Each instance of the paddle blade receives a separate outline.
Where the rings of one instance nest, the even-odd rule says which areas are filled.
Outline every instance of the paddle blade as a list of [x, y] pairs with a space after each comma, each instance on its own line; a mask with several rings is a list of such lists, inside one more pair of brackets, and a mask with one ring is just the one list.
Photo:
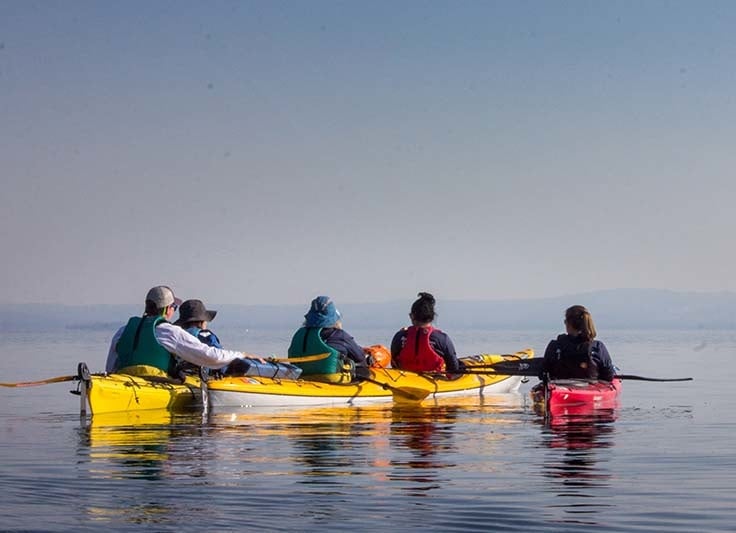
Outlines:
[[431, 392], [430, 390], [411, 387], [401, 387], [391, 391], [395, 402], [404, 404], [409, 403], [414, 404], [422, 402]]
[[430, 389], [406, 386], [396, 386], [377, 380], [369, 378], [365, 378], [365, 381], [375, 384], [392, 393], [394, 401], [401, 403], [418, 403], [422, 401], [432, 392]]
[[503, 361], [496, 363], [484, 365], [467, 365], [466, 373], [493, 373], [509, 375], [526, 376], [530, 376], [534, 377], [539, 375], [542, 369], [543, 358], [533, 358]]
[[614, 376], [616, 378], [622, 380], [636, 380], [641, 381], [664, 382], [676, 382], [691, 381], [694, 379], [692, 377], [680, 378], [654, 378], [632, 375], [623, 374]]

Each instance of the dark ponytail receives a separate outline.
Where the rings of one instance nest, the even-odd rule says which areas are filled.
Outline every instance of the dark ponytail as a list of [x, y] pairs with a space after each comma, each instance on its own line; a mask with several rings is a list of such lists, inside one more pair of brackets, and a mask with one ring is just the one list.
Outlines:
[[435, 306], [435, 298], [429, 293], [421, 292], [417, 294], [419, 298], [412, 304], [411, 311], [411, 316], [413, 320], [419, 323], [430, 323], [434, 321], [436, 317], [434, 306]]

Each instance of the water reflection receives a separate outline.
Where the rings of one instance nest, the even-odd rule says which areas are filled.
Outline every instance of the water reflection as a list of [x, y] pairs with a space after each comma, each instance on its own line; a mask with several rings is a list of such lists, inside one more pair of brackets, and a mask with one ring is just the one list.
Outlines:
[[597, 524], [596, 517], [600, 510], [611, 506], [609, 500], [601, 497], [601, 490], [609, 487], [612, 476], [608, 463], [609, 459], [606, 450], [614, 445], [616, 409], [598, 410], [591, 414], [554, 417], [550, 420], [539, 419], [539, 423], [542, 427], [541, 440], [544, 447], [550, 450], [543, 464], [543, 475], [551, 482], [547, 489], [554, 491], [561, 502], [553, 506], [551, 510], [564, 512], [561, 522], [591, 525]]
[[404, 459], [404, 454], [399, 453], [393, 454], [391, 479], [408, 481], [412, 484], [405, 488], [415, 495], [425, 496], [427, 492], [441, 487], [443, 470], [456, 465], [451, 459], [456, 448], [454, 440], [455, 422], [460, 407], [454, 406], [410, 407], [395, 406], [392, 410], [391, 433], [392, 448], [396, 450], [409, 450], [409, 458]]
[[[201, 415], [173, 415], [165, 410], [149, 410], [151, 411], [97, 415], [88, 421], [83, 420], [79, 431], [78, 462], [81, 474], [92, 487], [99, 483], [100, 489], [89, 501], [79, 501], [80, 513], [94, 521], [113, 521], [136, 524], [162, 524], [170, 521], [182, 511], [145, 491], [129, 491], [131, 481], [158, 482], [176, 475], [172, 468], [174, 455], [181, 461], [181, 450], [173, 449], [172, 440], [184, 434], [200, 431]], [[114, 486], [125, 487], [123, 491], [109, 490]], [[200, 455], [202, 450], [190, 450], [193, 455]], [[192, 469], [188, 475], [196, 475], [196, 469]]]
[[169, 458], [167, 444], [172, 432], [172, 415], [168, 411], [153, 411], [142, 413], [121, 413], [110, 415], [98, 415], [80, 428], [80, 455], [88, 454], [90, 466], [90, 473], [96, 476], [112, 478], [132, 478], [155, 479], [160, 477], [163, 463]]
[[[200, 510], [208, 515], [238, 505], [245, 494], [252, 505], [284, 507], [284, 494], [293, 495], [292, 512], [321, 521], [345, 520], [345, 502], [383, 502], [402, 496], [430, 509], [434, 502], [426, 497], [468, 474], [467, 449], [482, 450], [481, 455], [488, 456], [488, 450], [504, 438], [497, 425], [509, 422], [499, 413], [508, 407], [487, 405], [475, 398], [418, 406], [393, 405], [272, 410], [250, 409], [242, 412], [213, 414], [204, 421], [197, 414], [189, 417], [165, 413], [132, 414], [116, 417], [96, 417], [79, 430], [78, 472], [91, 493], [76, 503], [80, 515], [102, 523], [143, 524], [180, 523]], [[301, 507], [298, 502], [319, 501], [321, 505]], [[202, 486], [207, 486], [207, 499], [199, 500]], [[484, 463], [483, 468], [492, 469], [495, 463]], [[512, 408], [518, 410], [518, 400]]]
[[555, 448], [563, 448], [569, 450], [589, 450], [609, 447], [613, 444], [612, 437], [615, 427], [613, 423], [617, 417], [617, 410], [612, 409], [598, 410], [593, 414], [583, 415], [575, 415], [555, 417], [545, 423], [542, 418], [542, 422], [549, 431], [543, 432], [543, 439], [548, 447]]
[[221, 435], [225, 432], [230, 432], [239, 427], [246, 427], [253, 437], [265, 440], [277, 438], [279, 443], [289, 443], [288, 460], [295, 466], [294, 473], [304, 477], [296, 482], [304, 484], [330, 483], [334, 481], [327, 478], [363, 473], [368, 470], [388, 463], [384, 451], [388, 444], [388, 430], [391, 414], [386, 406], [350, 407], [340, 406], [282, 410], [252, 408], [231, 413], [220, 413], [211, 415], [209, 421], [212, 430]]
[[331, 483], [334, 476], [347, 476], [364, 472], [375, 465], [375, 455], [372, 445], [385, 440], [387, 424], [385, 409], [348, 408], [337, 408], [332, 412], [320, 412], [319, 416], [306, 415], [313, 420], [309, 425], [301, 424], [288, 428], [288, 437], [292, 444], [294, 460], [303, 467], [302, 474], [306, 476], [300, 483]]
[[[359, 407], [312, 408], [279, 412], [252, 410], [227, 414], [212, 415], [211, 424], [222, 426], [246, 425], [263, 438], [280, 436], [292, 445], [288, 456], [297, 469], [298, 484], [328, 485], [325, 490], [334, 490], [335, 484], [352, 482], [341, 478], [365, 476], [377, 482], [403, 482], [404, 486], [422, 492], [440, 487], [442, 470], [456, 466], [455, 459], [461, 454], [455, 439], [458, 416], [483, 408], [476, 397], [471, 406], [463, 406], [458, 399], [446, 405], [434, 404], [426, 406], [388, 405]], [[491, 421], [489, 416], [480, 423]]]

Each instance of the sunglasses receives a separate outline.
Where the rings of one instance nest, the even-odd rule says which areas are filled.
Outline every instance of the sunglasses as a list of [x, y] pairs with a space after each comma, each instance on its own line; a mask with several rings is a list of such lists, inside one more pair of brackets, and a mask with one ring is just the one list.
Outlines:
[[175, 303], [174, 303], [169, 306], [170, 307], [173, 309], [174, 313], [175, 312], [178, 310], [179, 306]]

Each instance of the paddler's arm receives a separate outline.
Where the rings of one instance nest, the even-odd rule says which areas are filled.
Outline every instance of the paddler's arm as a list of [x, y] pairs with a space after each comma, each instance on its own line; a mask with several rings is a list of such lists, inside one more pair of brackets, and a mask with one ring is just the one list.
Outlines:
[[105, 372], [110, 373], [117, 371], [117, 355], [116, 346], [126, 326], [122, 326], [114, 335], [111, 342], [106, 363]]
[[538, 377], [541, 380], [545, 379], [545, 376], [548, 375], [553, 365], [553, 361], [556, 357], [557, 351], [557, 341], [552, 339], [548, 344], [545, 350], [543, 358], [542, 366], [540, 371]]
[[[223, 348], [216, 334], [210, 330], [201, 330], [197, 336], [198, 340], [209, 346], [213, 346], [217, 348]], [[249, 359], [253, 359], [257, 360], [262, 363], [266, 363], [266, 360], [259, 356], [254, 354], [250, 354], [242, 351], [242, 358]]]
[[615, 374], [615, 368], [609, 353], [604, 343], [600, 341], [596, 341], [598, 345], [597, 356], [594, 352], [594, 358], [597, 359], [596, 363], [598, 367], [598, 376], [600, 380], [612, 381]]
[[327, 336], [322, 338], [324, 342], [346, 356], [359, 366], [367, 366], [367, 362], [365, 354], [362, 347], [358, 344], [352, 336], [342, 329], [334, 328], [327, 332]]
[[436, 342], [435, 349], [441, 355], [445, 362], [446, 371], [448, 374], [452, 374], [460, 372], [464, 369], [464, 365], [457, 357], [456, 350], [452, 341], [448, 335], [442, 331], [434, 330], [430, 336], [430, 342]]
[[215, 369], [222, 368], [235, 359], [242, 357], [256, 357], [246, 353], [227, 350], [206, 345], [194, 336], [181, 328], [168, 323], [160, 323], [155, 330], [155, 335], [158, 342], [169, 352], [195, 365]]
[[392, 367], [397, 368], [401, 367], [398, 361], [399, 355], [404, 346], [406, 338], [406, 328], [403, 328], [397, 332], [392, 339], [390, 348], [391, 354], [391, 359]]

